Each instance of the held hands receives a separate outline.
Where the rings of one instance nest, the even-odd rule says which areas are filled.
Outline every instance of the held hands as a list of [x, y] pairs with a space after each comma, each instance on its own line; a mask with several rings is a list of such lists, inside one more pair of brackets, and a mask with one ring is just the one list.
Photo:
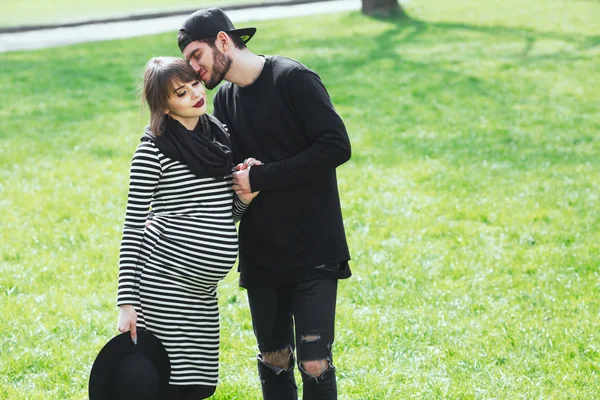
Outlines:
[[237, 165], [233, 174], [233, 189], [236, 193], [239, 198], [243, 203], [248, 204], [257, 196], [259, 192], [252, 192], [250, 185], [249, 178], [249, 173], [252, 166], [257, 165], [262, 165], [262, 162], [253, 158], [247, 158], [244, 162]]
[[130, 331], [132, 342], [137, 345], [137, 332], [136, 328], [137, 318], [137, 313], [132, 305], [121, 305], [119, 308], [117, 329], [122, 333]]

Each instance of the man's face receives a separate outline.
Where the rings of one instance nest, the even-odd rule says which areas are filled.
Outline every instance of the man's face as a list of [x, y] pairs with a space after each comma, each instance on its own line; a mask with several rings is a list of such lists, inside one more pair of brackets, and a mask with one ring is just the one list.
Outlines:
[[196, 41], [191, 43], [184, 49], [183, 54], [185, 58], [197, 73], [207, 89], [212, 90], [224, 79], [230, 68], [232, 62], [230, 58], [215, 47], [212, 47], [207, 44]]

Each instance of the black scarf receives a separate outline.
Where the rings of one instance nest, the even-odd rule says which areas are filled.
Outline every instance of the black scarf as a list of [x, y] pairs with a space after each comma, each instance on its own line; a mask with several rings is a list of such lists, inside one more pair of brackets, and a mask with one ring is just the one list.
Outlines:
[[186, 164], [192, 173], [200, 178], [211, 177], [221, 179], [232, 172], [233, 163], [229, 135], [225, 130], [222, 124], [213, 115], [203, 114], [192, 132], [176, 120], [166, 115], [163, 125], [163, 133], [159, 136], [155, 135], [147, 128], [141, 141], [152, 141], [164, 155], [172, 159]]

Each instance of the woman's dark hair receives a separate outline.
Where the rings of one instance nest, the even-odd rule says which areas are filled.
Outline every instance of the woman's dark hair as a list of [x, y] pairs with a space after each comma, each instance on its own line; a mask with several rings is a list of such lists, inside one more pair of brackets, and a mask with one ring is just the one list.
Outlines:
[[163, 130], [163, 122], [165, 118], [165, 111], [168, 107], [168, 100], [173, 93], [175, 82], [185, 83], [198, 80], [197, 74], [193, 69], [185, 60], [173, 57], [156, 57], [149, 60], [146, 66], [143, 78], [142, 98], [147, 102], [150, 112], [150, 129], [156, 135], [161, 135]]

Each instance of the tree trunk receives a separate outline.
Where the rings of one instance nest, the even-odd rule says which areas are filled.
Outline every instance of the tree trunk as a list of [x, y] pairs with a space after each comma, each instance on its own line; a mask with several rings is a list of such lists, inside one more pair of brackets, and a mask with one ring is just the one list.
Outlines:
[[397, 0], [362, 0], [362, 12], [367, 15], [378, 17], [388, 17], [394, 15], [405, 15], [404, 11], [399, 5]]

